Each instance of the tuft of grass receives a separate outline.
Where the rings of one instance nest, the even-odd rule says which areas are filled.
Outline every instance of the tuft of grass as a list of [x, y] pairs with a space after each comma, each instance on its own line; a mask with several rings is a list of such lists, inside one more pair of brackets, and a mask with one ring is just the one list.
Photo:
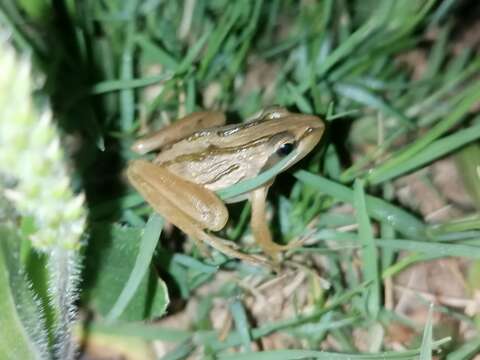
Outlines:
[[[478, 50], [457, 37], [468, 24], [462, 20], [466, 8], [453, 0], [256, 1], [200, 0], [170, 1], [148, 0], [52, 1], [0, 1], [0, 24], [18, 50], [26, 52], [46, 80], [36, 99], [41, 104], [47, 95], [63, 137], [62, 146], [72, 160], [72, 191], [85, 191], [89, 212], [88, 241], [83, 272], [81, 308], [95, 320], [84, 323], [83, 341], [94, 344], [96, 336], [109, 335], [123, 345], [130, 336], [150, 346], [152, 339], [173, 344], [163, 359], [187, 359], [192, 353], [203, 358], [257, 359], [348, 358], [431, 358], [433, 350], [451, 351], [451, 359], [467, 358], [478, 349], [478, 342], [458, 335], [461, 329], [476, 331], [474, 315], [462, 314], [462, 326], [438, 340], [431, 314], [424, 327], [398, 312], [392, 295], [396, 277], [417, 264], [437, 259], [457, 257], [474, 262], [480, 257], [478, 209], [479, 180], [478, 147], [480, 124], [476, 113], [480, 99]], [[279, 274], [233, 260], [216, 252], [207, 258], [187, 240], [163, 226], [160, 219], [126, 183], [122, 170], [135, 155], [129, 149], [136, 136], [167, 125], [187, 113], [205, 108], [225, 111], [232, 122], [243, 121], [273, 103], [297, 111], [324, 117], [327, 128], [322, 144], [288, 174], [279, 174], [281, 164], [255, 178], [219, 192], [219, 198], [229, 198], [275, 178], [269, 197], [272, 232], [276, 241], [282, 243], [303, 239], [305, 246], [286, 253]], [[459, 205], [432, 178], [434, 164], [455, 161], [474, 203]], [[221, 236], [236, 242], [243, 251], [257, 253], [248, 224], [250, 206], [231, 206], [231, 219]], [[432, 200], [424, 194], [405, 200], [399, 188], [411, 185], [416, 177], [449, 208], [456, 208], [458, 216], [433, 221], [422, 211]], [[183, 331], [151, 320], [182, 313], [196, 305], [195, 315], [183, 320]], [[413, 350], [392, 351], [395, 340], [388, 332], [396, 326], [403, 326], [411, 337], [401, 345]], [[29, 239], [22, 237], [22, 258], [31, 269]], [[232, 328], [218, 326], [213, 319], [221, 315], [232, 318]], [[261, 348], [262, 344], [280, 344], [288, 339], [288, 348]], [[375, 333], [382, 338], [359, 341], [362, 333]], [[43, 281], [26, 272], [36, 287]], [[28, 290], [17, 295], [31, 302]], [[283, 305], [278, 308], [269, 300], [276, 299]], [[32, 176], [28, 166], [24, 177]], [[449, 334], [457, 336], [447, 344]]]

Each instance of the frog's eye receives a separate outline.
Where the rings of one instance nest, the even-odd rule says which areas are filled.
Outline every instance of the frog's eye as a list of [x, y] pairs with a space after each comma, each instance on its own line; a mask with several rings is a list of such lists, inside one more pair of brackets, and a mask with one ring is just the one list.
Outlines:
[[295, 148], [295, 144], [292, 142], [286, 142], [288, 143], [283, 143], [277, 150], [277, 154], [280, 156], [286, 156], [290, 154], [294, 149]]

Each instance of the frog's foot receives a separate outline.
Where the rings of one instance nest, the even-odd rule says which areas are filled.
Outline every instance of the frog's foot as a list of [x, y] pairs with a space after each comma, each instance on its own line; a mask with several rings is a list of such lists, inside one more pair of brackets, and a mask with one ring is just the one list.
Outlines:
[[225, 239], [219, 237], [215, 237], [219, 240], [217, 241], [220, 241], [225, 245], [230, 247], [236, 250], [239, 250], [240, 248], [240, 246], [236, 243], [233, 241]]
[[261, 266], [266, 267], [273, 270], [278, 269], [276, 265], [263, 257], [244, 253], [237, 250], [231, 246], [226, 244], [227, 242], [226, 240], [215, 236], [211, 234], [208, 234], [203, 231], [196, 231], [195, 237], [209, 245], [215, 249], [231, 257], [240, 259], [247, 262], [257, 266]]
[[264, 252], [277, 264], [279, 264], [281, 259], [281, 253], [298, 248], [302, 247], [305, 241], [301, 240], [295, 241], [285, 245], [281, 245], [274, 242], [270, 238], [257, 237], [257, 242], [261, 247]]
[[304, 241], [295, 241], [285, 245], [281, 245], [276, 243], [272, 240], [272, 236], [270, 232], [266, 218], [266, 197], [268, 189], [268, 186], [264, 186], [253, 191], [251, 195], [252, 208], [251, 223], [252, 231], [256, 241], [263, 250], [274, 262], [279, 263], [280, 261], [280, 254], [285, 251], [300, 247], [303, 245]]

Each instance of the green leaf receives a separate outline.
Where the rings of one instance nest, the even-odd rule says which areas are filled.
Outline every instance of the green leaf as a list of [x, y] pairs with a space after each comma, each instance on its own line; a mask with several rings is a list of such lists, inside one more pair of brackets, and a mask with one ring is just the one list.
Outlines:
[[[140, 248], [136, 260], [129, 277], [117, 300], [106, 317], [110, 321], [117, 319], [123, 312], [133, 297], [139, 286], [144, 276], [148, 271], [163, 225], [163, 218], [155, 214], [152, 214], [147, 223], [140, 244]], [[165, 307], [168, 301], [165, 297]], [[166, 293], [166, 286], [164, 285], [165, 295]]]
[[[142, 228], [128, 228], [117, 225], [97, 224], [93, 226], [86, 257], [85, 281], [87, 289], [87, 299], [96, 310], [106, 317], [123, 292], [128, 291], [123, 297], [128, 304], [118, 319], [125, 321], [134, 321], [148, 319], [163, 315], [169, 300], [166, 285], [150, 267], [150, 260], [149, 256], [143, 257], [147, 251], [151, 254], [147, 244], [143, 244], [146, 234], [142, 237]], [[139, 269], [138, 261], [146, 261], [141, 265], [144, 269]], [[127, 283], [130, 277], [134, 279]], [[138, 270], [134, 271], [136, 265]]]
[[0, 358], [7, 360], [49, 359], [47, 331], [40, 306], [31, 290], [18, 261], [20, 238], [14, 235], [14, 230], [3, 225], [0, 225], [0, 338]]

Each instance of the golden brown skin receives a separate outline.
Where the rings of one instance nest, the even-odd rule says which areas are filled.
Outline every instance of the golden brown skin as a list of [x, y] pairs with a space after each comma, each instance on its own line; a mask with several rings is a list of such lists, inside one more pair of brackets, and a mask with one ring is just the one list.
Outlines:
[[[205, 243], [228, 255], [256, 264], [271, 266], [270, 261], [262, 257], [242, 253], [222, 239], [205, 230], [218, 231], [224, 227], [228, 219], [228, 211], [224, 203], [214, 192], [246, 180], [253, 178], [272, 166], [293, 151], [295, 153], [282, 170], [286, 169], [301, 159], [312, 150], [319, 141], [324, 131], [324, 124], [317, 116], [291, 113], [283, 108], [275, 107], [265, 111], [259, 118], [246, 123], [224, 126], [225, 118], [222, 113], [208, 111], [192, 113], [150, 136], [138, 140], [133, 146], [134, 151], [144, 153], [158, 149], [162, 150], [152, 163], [142, 160], [134, 160], [128, 166], [127, 175], [131, 183], [157, 212], [195, 240], [202, 250]], [[252, 202], [252, 213], [251, 224], [254, 237], [265, 253], [275, 260], [279, 252], [299, 245], [296, 243], [285, 246], [279, 245], [272, 241], [265, 215], [265, 205], [269, 182], [250, 192], [225, 202], [235, 202], [250, 198]]]

